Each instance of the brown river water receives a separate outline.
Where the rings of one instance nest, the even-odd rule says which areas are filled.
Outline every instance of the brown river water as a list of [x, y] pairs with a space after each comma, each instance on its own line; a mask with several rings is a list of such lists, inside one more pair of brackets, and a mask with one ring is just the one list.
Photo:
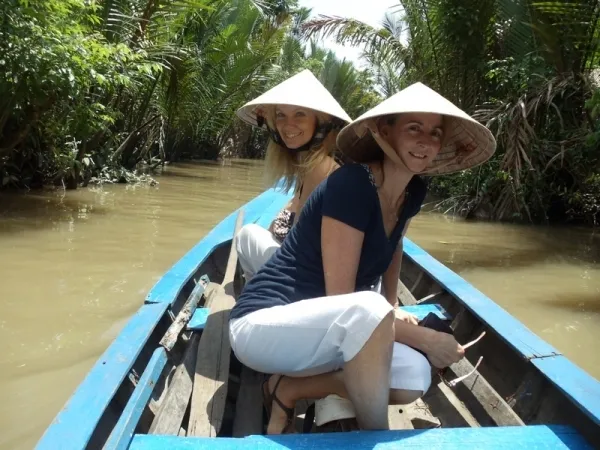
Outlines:
[[[0, 398], [0, 449], [30, 449], [96, 360], [142, 303], [147, 292], [166, 270], [226, 215], [262, 191], [262, 162], [234, 161], [231, 165], [209, 164], [183, 164], [169, 167], [158, 179], [159, 186], [108, 185], [69, 191], [30, 192], [24, 195], [0, 194]], [[470, 222], [434, 213], [422, 213], [413, 220], [408, 236], [442, 262], [452, 268], [595, 377], [600, 378], [600, 353], [596, 347], [600, 339], [600, 233], [589, 229], [569, 227], [556, 228]]]

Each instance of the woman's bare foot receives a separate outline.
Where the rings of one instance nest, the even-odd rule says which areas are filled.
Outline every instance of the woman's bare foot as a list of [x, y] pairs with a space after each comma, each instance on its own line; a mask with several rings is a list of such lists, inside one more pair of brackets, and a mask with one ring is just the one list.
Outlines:
[[[293, 398], [291, 387], [292, 387], [291, 379], [287, 377], [282, 377], [280, 381], [280, 375], [272, 375], [268, 382], [268, 389], [272, 396], [271, 413], [269, 422], [267, 428], [267, 434], [270, 435], [294, 433], [294, 418], [293, 409], [295, 405], [295, 401]], [[289, 411], [285, 411], [275, 398], [277, 398]]]

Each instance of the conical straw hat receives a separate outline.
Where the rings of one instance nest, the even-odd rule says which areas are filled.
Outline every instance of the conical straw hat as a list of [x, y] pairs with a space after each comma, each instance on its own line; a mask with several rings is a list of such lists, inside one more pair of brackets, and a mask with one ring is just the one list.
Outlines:
[[240, 119], [254, 126], [258, 126], [256, 118], [256, 112], [261, 106], [282, 104], [303, 107], [324, 113], [340, 119], [344, 122], [348, 123], [352, 120], [331, 94], [308, 69], [307, 69], [284, 81], [237, 110], [237, 114]]
[[387, 154], [392, 151], [391, 159], [398, 158], [393, 149], [379, 136], [375, 120], [382, 116], [406, 113], [437, 113], [445, 116], [444, 127], [444, 143], [439, 153], [423, 174], [438, 175], [456, 172], [482, 164], [492, 156], [496, 148], [496, 141], [490, 130], [432, 89], [419, 82], [414, 84], [395, 94], [367, 112], [342, 129], [337, 138], [337, 145], [340, 150], [356, 162], [368, 162], [381, 156], [382, 149]]

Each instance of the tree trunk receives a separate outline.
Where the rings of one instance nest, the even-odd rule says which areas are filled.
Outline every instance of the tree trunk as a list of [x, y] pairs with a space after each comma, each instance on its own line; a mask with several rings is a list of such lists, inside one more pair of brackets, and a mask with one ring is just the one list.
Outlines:
[[25, 120], [21, 124], [19, 128], [11, 133], [4, 139], [0, 143], [0, 155], [6, 155], [11, 153], [28, 135], [32, 125], [38, 120], [40, 114], [38, 109], [34, 107], [30, 107]]
[[135, 46], [139, 40], [143, 38], [146, 32], [147, 26], [152, 16], [156, 11], [159, 6], [160, 0], [148, 0], [141, 19], [137, 30], [132, 40], [133, 46]]

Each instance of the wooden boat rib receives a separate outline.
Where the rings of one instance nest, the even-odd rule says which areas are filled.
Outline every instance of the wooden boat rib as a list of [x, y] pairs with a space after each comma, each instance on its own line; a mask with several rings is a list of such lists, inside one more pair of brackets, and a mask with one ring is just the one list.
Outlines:
[[[467, 357], [450, 368], [450, 377], [468, 374], [482, 355], [483, 361], [476, 371], [453, 388], [436, 378], [425, 398], [404, 407], [389, 407], [392, 431], [315, 433], [280, 436], [262, 436], [261, 375], [241, 365], [229, 350], [226, 328], [228, 311], [242, 283], [231, 247], [238, 210], [222, 221], [165, 274], [150, 291], [145, 302], [103, 354], [38, 442], [37, 449], [161, 449], [233, 449], [244, 448], [277, 449], [347, 448], [364, 449], [385, 449], [406, 446], [413, 448], [600, 448], [600, 383], [468, 283], [407, 238], [398, 296], [403, 307], [423, 317], [430, 311], [450, 320], [459, 342], [468, 342], [486, 330], [486, 338], [467, 351]], [[272, 188], [244, 206], [244, 223], [257, 223], [266, 228], [290, 197]], [[302, 415], [310, 402], [301, 402], [296, 412]]]

